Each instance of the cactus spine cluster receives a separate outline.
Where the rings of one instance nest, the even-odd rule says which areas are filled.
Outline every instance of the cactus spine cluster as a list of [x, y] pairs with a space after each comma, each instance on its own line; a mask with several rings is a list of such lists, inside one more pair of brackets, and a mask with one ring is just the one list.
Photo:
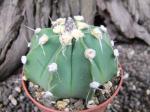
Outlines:
[[98, 86], [103, 84], [112, 79], [117, 73], [117, 67], [118, 69], [117, 57], [118, 55], [115, 50], [115, 54], [109, 37], [106, 27], [98, 27], [86, 24], [83, 20], [85, 19], [81, 16], [75, 16], [73, 19], [69, 17], [70, 18], [60, 18], [55, 21], [52, 21], [52, 28], [39, 28], [35, 30], [35, 34], [32, 40], [30, 50], [26, 57], [22, 59], [24, 66], [23, 71], [26, 78], [36, 84], [40, 85], [45, 91], [49, 91], [57, 98], [71, 98], [69, 97], [78, 98], [86, 98], [89, 92], [89, 91], [94, 92], [93, 88], [94, 89], [98, 88]]

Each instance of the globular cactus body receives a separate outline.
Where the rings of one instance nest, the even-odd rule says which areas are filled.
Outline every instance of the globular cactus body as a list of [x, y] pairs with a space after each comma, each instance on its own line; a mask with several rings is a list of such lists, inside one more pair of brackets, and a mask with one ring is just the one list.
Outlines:
[[[27, 78], [28, 79], [36, 84], [40, 85], [46, 91], [51, 91], [56, 98], [71, 98], [69, 97], [78, 98], [86, 98], [89, 91], [92, 91], [90, 87], [90, 83], [94, 81], [99, 82], [97, 83], [103, 84], [108, 81], [112, 79], [117, 73], [117, 59], [114, 55], [113, 48], [112, 48], [108, 33], [104, 30], [98, 27], [88, 25], [81, 21], [76, 21], [73, 23], [68, 24], [66, 19], [65, 23], [59, 19], [59, 24], [58, 21], [54, 22], [54, 28], [44, 28], [39, 31], [35, 33], [35, 35], [32, 40], [31, 44], [31, 48], [27, 56], [27, 62], [24, 66], [24, 73]], [[69, 36], [73, 37], [69, 40], [67, 40]], [[73, 30], [75, 31], [73, 35]], [[99, 30], [98, 32], [95, 30]]]

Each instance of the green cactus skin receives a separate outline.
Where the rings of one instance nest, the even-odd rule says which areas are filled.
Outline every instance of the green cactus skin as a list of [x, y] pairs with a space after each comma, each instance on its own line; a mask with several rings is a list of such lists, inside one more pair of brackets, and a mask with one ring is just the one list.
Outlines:
[[[59, 38], [60, 34], [58, 34], [54, 33], [52, 28], [43, 28], [39, 33], [34, 35], [34, 36], [31, 43], [31, 48], [28, 54], [27, 55], [27, 62], [24, 66], [23, 70], [24, 74], [27, 78], [29, 80], [36, 84], [40, 85], [45, 91], [49, 91], [53, 93], [56, 98], [86, 98], [88, 93], [90, 89], [89, 85], [92, 81], [96, 81], [102, 84], [110, 80], [116, 75], [117, 75], [117, 70], [118, 66], [117, 59], [114, 55], [113, 49], [111, 45], [108, 33], [106, 32], [101, 31], [102, 33], [102, 37], [101, 41], [102, 45], [102, 49], [101, 51], [99, 40], [92, 35], [90, 30], [97, 27], [94, 26], [89, 26], [89, 28], [81, 30], [84, 34], [84, 37], [77, 39], [79, 40], [72, 39], [72, 44], [64, 47], [61, 44]], [[86, 58], [85, 57], [84, 53], [87, 48], [91, 48], [95, 50], [96, 54], [95, 58], [91, 61]], [[44, 34], [48, 35], [48, 40], [46, 44], [42, 45], [42, 48], [39, 44], [38, 39]], [[57, 71], [53, 72], [49, 72], [48, 69], [48, 65], [51, 63], [57, 63], [58, 67]], [[45, 54], [44, 56], [43, 51], [44, 49]]]

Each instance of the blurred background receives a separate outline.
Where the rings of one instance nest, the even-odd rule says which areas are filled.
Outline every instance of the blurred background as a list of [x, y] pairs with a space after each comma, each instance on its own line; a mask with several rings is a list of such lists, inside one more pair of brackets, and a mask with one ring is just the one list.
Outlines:
[[[120, 54], [119, 60], [123, 67], [125, 73], [124, 78], [123, 86], [119, 94], [116, 98], [111, 105], [108, 106], [107, 112], [150, 112], [150, 46], [150, 0], [0, 0], [0, 112], [39, 112], [38, 108], [35, 106], [26, 98], [24, 93], [21, 89], [20, 79], [21, 69], [21, 65], [20, 60], [21, 56], [26, 54], [29, 50], [27, 44], [31, 39], [34, 32], [24, 27], [27, 26], [34, 29], [40, 27], [51, 27], [50, 17], [53, 21], [60, 17], [67, 17], [76, 15], [80, 15], [84, 16], [86, 22], [98, 26], [103, 25], [107, 27], [109, 33], [111, 38], [115, 41], [115, 47], [119, 50]], [[7, 98], [11, 95], [15, 95], [15, 99], [11, 101]], [[15, 91], [20, 87], [20, 92]]]

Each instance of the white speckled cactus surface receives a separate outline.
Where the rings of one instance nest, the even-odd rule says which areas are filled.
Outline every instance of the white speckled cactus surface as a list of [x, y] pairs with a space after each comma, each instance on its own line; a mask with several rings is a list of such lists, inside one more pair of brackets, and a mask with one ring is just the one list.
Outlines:
[[107, 82], [117, 75], [118, 64], [118, 60], [117, 58], [119, 54], [117, 49], [113, 50], [113, 43], [110, 39], [106, 28], [103, 26], [99, 27], [90, 25], [84, 22], [84, 18], [81, 16], [76, 16], [73, 18], [60, 18], [55, 21], [52, 21], [52, 28], [37, 28], [31, 43], [30, 51], [27, 55], [22, 57], [22, 62], [24, 66], [23, 70], [27, 80], [31, 81], [36, 84], [40, 85], [46, 91], [48, 91], [58, 98], [71, 98], [69, 97], [78, 98], [86, 98], [90, 91], [92, 93], [98, 86]]

